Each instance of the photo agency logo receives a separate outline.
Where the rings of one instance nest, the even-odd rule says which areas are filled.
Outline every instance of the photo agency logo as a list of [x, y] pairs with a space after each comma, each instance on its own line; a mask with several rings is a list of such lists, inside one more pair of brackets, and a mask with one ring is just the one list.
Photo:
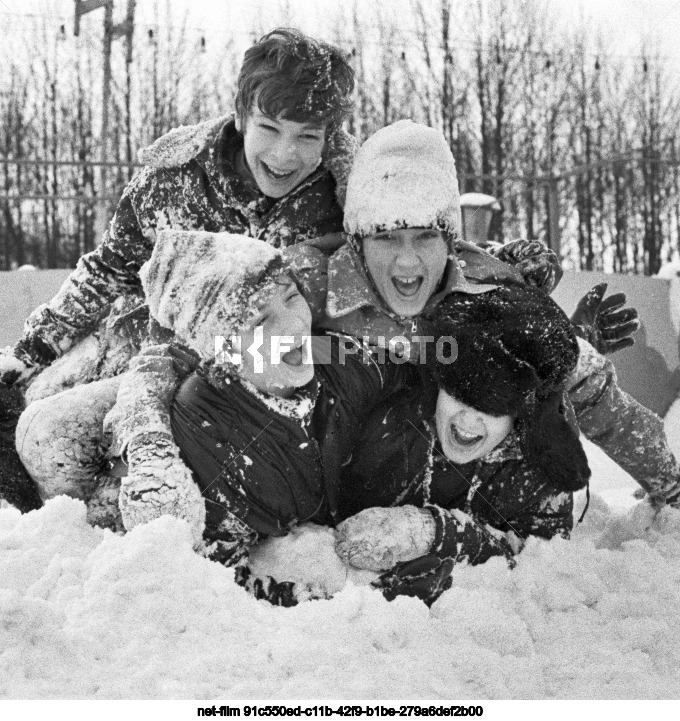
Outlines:
[[[263, 326], [255, 326], [253, 336], [253, 342], [244, 349], [241, 336], [215, 336], [215, 364], [241, 367], [247, 354], [251, 360], [254, 373], [264, 373], [265, 366], [291, 362], [291, 354], [295, 354], [295, 363], [304, 365], [337, 363], [345, 366], [349, 357], [356, 356], [365, 364], [374, 363], [383, 364], [389, 361], [396, 364], [411, 362], [425, 364], [433, 353], [437, 362], [445, 365], [453, 363], [458, 358], [458, 347], [454, 336], [443, 336], [436, 339], [432, 336], [413, 336], [409, 338], [403, 335], [389, 337], [381, 336], [357, 338], [339, 335], [305, 335], [296, 337], [289, 335], [272, 335], [265, 339]], [[333, 345], [337, 343], [337, 351], [333, 352]]]

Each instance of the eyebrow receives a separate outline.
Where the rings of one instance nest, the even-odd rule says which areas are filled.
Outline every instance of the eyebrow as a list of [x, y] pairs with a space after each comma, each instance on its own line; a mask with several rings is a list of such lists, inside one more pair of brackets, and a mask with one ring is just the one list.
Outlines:
[[[301, 125], [304, 130], [309, 130], [323, 132], [325, 128], [323, 124], [305, 123]], [[258, 112], [260, 113], [260, 117], [257, 119], [265, 119], [274, 122], [279, 122], [278, 117], [263, 112], [257, 108]]]

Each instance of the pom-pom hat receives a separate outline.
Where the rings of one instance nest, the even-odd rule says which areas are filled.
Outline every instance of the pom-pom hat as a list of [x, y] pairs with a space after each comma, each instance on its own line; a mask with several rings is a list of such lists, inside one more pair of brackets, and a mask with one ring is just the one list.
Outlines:
[[406, 119], [380, 129], [364, 143], [357, 152], [348, 180], [344, 216], [345, 231], [355, 237], [362, 237], [386, 230], [422, 227], [439, 229], [450, 235], [457, 235], [460, 228], [460, 201], [455, 161], [443, 135], [434, 129]]
[[215, 356], [215, 336], [229, 337], [237, 334], [248, 325], [288, 271], [280, 251], [263, 241], [241, 235], [195, 231], [164, 230], [159, 232], [150, 260], [141, 267], [140, 275], [151, 314], [161, 325], [172, 330], [180, 340], [198, 353], [203, 360]]

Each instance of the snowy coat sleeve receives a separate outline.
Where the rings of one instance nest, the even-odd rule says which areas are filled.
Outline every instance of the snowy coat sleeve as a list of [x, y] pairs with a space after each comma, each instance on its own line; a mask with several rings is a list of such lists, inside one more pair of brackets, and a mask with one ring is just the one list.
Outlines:
[[111, 436], [111, 455], [116, 456], [122, 455], [131, 441], [152, 434], [161, 433], [171, 437], [170, 407], [175, 391], [182, 379], [198, 366], [198, 357], [192, 352], [182, 346], [167, 343], [146, 348], [130, 362], [129, 370], [123, 377], [119, 390], [116, 404], [107, 415], [104, 422], [105, 432]]
[[[481, 516], [472, 511], [468, 513], [458, 509], [446, 510], [437, 506], [428, 506], [435, 519], [435, 538], [430, 553], [459, 562], [464, 560], [473, 565], [483, 563], [493, 556], [504, 556], [509, 560], [520, 551], [527, 536], [536, 536], [547, 540], [558, 535], [568, 539], [572, 526], [573, 497], [571, 493], [559, 492], [539, 482], [532, 489], [530, 484], [517, 485], [517, 495], [522, 495], [524, 502], [506, 517], [500, 511], [494, 512], [498, 517], [493, 526], [484, 522]], [[509, 480], [508, 485], [512, 493], [513, 482]], [[528, 471], [524, 475], [534, 475]], [[511, 503], [506, 509], [510, 512]], [[485, 519], [490, 514], [484, 513]], [[485, 498], [481, 503], [487, 503]]]
[[662, 420], [619, 388], [615, 369], [611, 361], [600, 354], [587, 342], [579, 338], [580, 354], [578, 365], [568, 381], [568, 394], [576, 415], [579, 428], [587, 438], [596, 444], [635, 479], [646, 491], [656, 498], [671, 501], [675, 500], [680, 492], [680, 466], [669, 448]]
[[137, 212], [135, 199], [155, 184], [154, 176], [158, 171], [145, 168], [133, 179], [124, 192], [100, 246], [80, 259], [76, 268], [66, 280], [57, 294], [50, 302], [37, 308], [26, 321], [23, 336], [17, 345], [17, 350], [27, 354], [37, 365], [46, 366], [71, 348], [77, 340], [95, 327], [115, 299], [132, 291], [142, 291], [138, 273], [140, 267], [150, 257], [155, 236], [150, 226], [143, 228]]
[[466, 561], [472, 565], [480, 564], [495, 556], [503, 556], [509, 560], [513, 555], [513, 548], [503, 533], [481, 523], [472, 516], [458, 509], [446, 510], [437, 506], [428, 506], [435, 520], [435, 539], [429, 552], [441, 558], [452, 558], [456, 563]]

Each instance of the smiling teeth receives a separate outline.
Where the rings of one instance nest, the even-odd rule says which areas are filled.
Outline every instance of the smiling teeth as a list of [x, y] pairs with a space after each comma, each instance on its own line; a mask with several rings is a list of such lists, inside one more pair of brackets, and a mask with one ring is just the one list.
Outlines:
[[417, 276], [407, 277], [395, 277], [398, 281], [406, 284], [407, 283], [413, 283], [420, 277], [416, 275]]
[[279, 177], [284, 177], [293, 173], [293, 170], [280, 170], [273, 167], [265, 163], [263, 163], [268, 171], [273, 175]]
[[459, 428], [456, 426], [455, 428], [456, 432], [462, 439], [466, 441], [471, 440], [478, 438], [479, 438], [479, 436], [475, 434], [469, 434], [463, 431]]

